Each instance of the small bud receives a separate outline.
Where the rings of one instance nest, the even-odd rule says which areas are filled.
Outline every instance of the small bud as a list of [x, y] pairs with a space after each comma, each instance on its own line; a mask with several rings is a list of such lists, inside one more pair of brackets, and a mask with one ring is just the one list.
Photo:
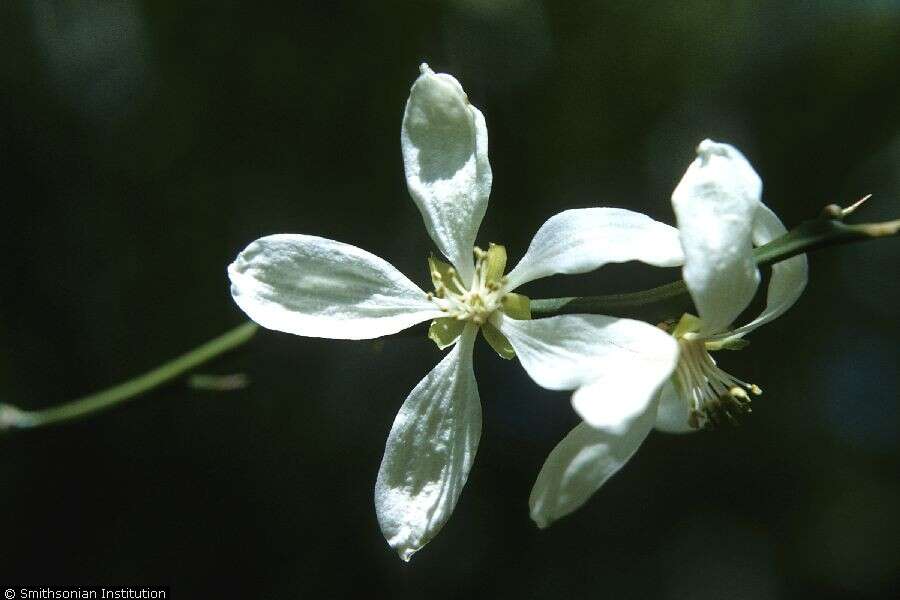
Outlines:
[[836, 204], [829, 204], [823, 208], [821, 215], [823, 218], [830, 219], [841, 219], [843, 216], [843, 209]]

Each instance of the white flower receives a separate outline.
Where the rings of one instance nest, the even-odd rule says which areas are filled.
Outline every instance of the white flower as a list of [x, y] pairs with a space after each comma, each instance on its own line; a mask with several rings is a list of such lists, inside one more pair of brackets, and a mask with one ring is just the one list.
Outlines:
[[[402, 124], [401, 145], [409, 191], [423, 218], [429, 235], [452, 266], [432, 258], [428, 262], [435, 290], [428, 294], [384, 260], [351, 245], [308, 235], [272, 235], [252, 242], [228, 268], [234, 300], [254, 321], [267, 328], [305, 336], [351, 339], [375, 338], [433, 319], [429, 335], [440, 347], [455, 346], [406, 398], [391, 428], [375, 489], [376, 514], [387, 541], [405, 561], [432, 538], [451, 515], [471, 467], [481, 433], [481, 407], [471, 359], [478, 329], [503, 357], [517, 356], [535, 382], [548, 389], [575, 389], [594, 376], [601, 365], [641, 370], [661, 383], [674, 370], [678, 346], [670, 336], [647, 323], [595, 315], [568, 315], [530, 321], [527, 298], [510, 293], [524, 283], [553, 274], [589, 272], [607, 263], [640, 260], [659, 267], [680, 265], [682, 257], [676, 229], [627, 210], [599, 208], [567, 211], [550, 218], [536, 234], [522, 260], [505, 277], [506, 249], [493, 243], [486, 252], [472, 247], [487, 205], [492, 176], [487, 151], [487, 133], [482, 113], [470, 104], [460, 84], [448, 74], [435, 74], [425, 64], [411, 89]], [[622, 376], [615, 399], [636, 404], [648, 402], [657, 389], [634, 387]]]
[[[640, 402], [619, 399], [603, 379], [577, 390], [573, 396], [574, 405], [605, 406], [607, 413], [577, 426], [552, 450], [535, 483], [530, 499], [531, 517], [541, 528], [578, 508], [629, 460], [653, 427], [668, 432], [695, 431], [704, 425], [733, 420], [742, 412], [749, 412], [749, 394], [760, 394], [761, 390], [732, 376], [717, 367], [708, 350], [741, 347], [743, 335], [783, 314], [799, 297], [807, 283], [807, 260], [803, 254], [773, 265], [765, 310], [753, 321], [735, 329], [729, 329], [734, 319], [748, 307], [761, 279], [753, 255], [753, 249], [787, 233], [781, 221], [761, 201], [762, 182], [745, 157], [732, 146], [704, 140], [697, 149], [698, 157], [690, 166], [672, 196], [684, 254], [683, 276], [700, 317], [685, 314], [671, 333], [679, 346], [678, 368], [656, 397], [642, 395]], [[644, 373], [633, 384], [644, 389], [660, 384], [659, 375]]]

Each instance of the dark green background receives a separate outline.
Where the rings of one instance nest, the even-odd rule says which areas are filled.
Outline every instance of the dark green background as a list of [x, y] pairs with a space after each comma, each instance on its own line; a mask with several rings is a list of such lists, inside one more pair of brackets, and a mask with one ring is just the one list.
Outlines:
[[[857, 220], [895, 219], [900, 211], [900, 2], [883, 1], [450, 2], [372, 2], [3, 2], [0, 6], [0, 399], [29, 409], [52, 405], [133, 376], [241, 322], [228, 291], [224, 267], [245, 244], [266, 233], [297, 232], [333, 237], [376, 253], [425, 286], [425, 257], [433, 249], [405, 188], [398, 142], [403, 105], [421, 60], [456, 76], [487, 119], [495, 184], [479, 243], [502, 242], [516, 261], [543, 220], [563, 209], [600, 205], [630, 208], [673, 223], [669, 195], [704, 136], [733, 143], [746, 153], [765, 181], [765, 200], [790, 227], [827, 205], [876, 194]], [[475, 365], [485, 413], [480, 452], [455, 514], [440, 535], [408, 564], [400, 563], [381, 538], [372, 503], [373, 484], [390, 424], [407, 393], [441, 356], [425, 337], [353, 342], [307, 339], [267, 332], [201, 373], [248, 373], [249, 389], [219, 394], [189, 390], [182, 381], [82, 423], [0, 439], [0, 583], [168, 584], [183, 598], [413, 597], [570, 598], [892, 598], [900, 584], [900, 483], [897, 240], [821, 251], [812, 257], [809, 290], [785, 317], [753, 334], [750, 349], [720, 357], [724, 368], [766, 390], [743, 427], [685, 437], [652, 434], [635, 458], [581, 511], [541, 533], [528, 520], [527, 495], [546, 454], [576, 420], [565, 393], [545, 392], [479, 341]], [[523, 290], [535, 297], [632, 290], [675, 279], [678, 272], [625, 264], [585, 278], [553, 278]]]

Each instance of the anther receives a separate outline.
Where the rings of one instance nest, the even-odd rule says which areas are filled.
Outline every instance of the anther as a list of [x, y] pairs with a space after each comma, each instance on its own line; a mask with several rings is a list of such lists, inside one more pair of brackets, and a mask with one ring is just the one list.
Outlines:
[[751, 395], [758, 396], [763, 392], [758, 386], [740, 380], [721, 370], [710, 357], [701, 339], [694, 340], [690, 334], [685, 334], [679, 340], [681, 352], [675, 376], [679, 394], [689, 405], [688, 423], [692, 428], [715, 427], [729, 423], [737, 425], [739, 418], [751, 412]]
[[746, 391], [739, 387], [732, 387], [729, 391], [730, 396], [734, 398], [740, 402], [750, 402], [750, 398]]

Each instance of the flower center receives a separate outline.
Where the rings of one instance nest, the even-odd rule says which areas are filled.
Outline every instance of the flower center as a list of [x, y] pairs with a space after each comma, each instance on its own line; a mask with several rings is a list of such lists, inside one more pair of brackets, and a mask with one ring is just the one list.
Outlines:
[[462, 280], [458, 272], [451, 266], [434, 259], [429, 260], [432, 278], [436, 292], [428, 294], [428, 298], [440, 307], [447, 315], [460, 321], [470, 321], [478, 325], [483, 325], [494, 311], [501, 307], [505, 293], [506, 277], [502, 276], [506, 261], [506, 252], [503, 246], [491, 244], [487, 251], [474, 247], [475, 265], [472, 280], [467, 286]]
[[763, 392], [757, 385], [745, 382], [732, 376], [718, 367], [709, 352], [709, 347], [719, 347], [697, 335], [693, 326], [683, 326], [687, 317], [698, 323], [695, 316], [685, 315], [673, 334], [679, 346], [679, 358], [673, 378], [678, 395], [689, 406], [689, 425], [696, 429], [703, 427], [716, 427], [725, 423], [738, 424], [738, 418], [751, 412], [751, 395], [759, 395]]
[[503, 276], [507, 258], [504, 246], [491, 243], [487, 251], [474, 247], [475, 262], [472, 279], [467, 286], [454, 267], [433, 257], [428, 260], [429, 268], [435, 291], [427, 294], [429, 300], [436, 304], [446, 316], [434, 319], [429, 328], [428, 336], [441, 350], [456, 342], [466, 327], [473, 326], [480, 330], [488, 344], [504, 359], [515, 358], [515, 351], [508, 339], [489, 320], [495, 311], [500, 311], [512, 319], [526, 320], [531, 318], [529, 299], [523, 295], [507, 291], [507, 278]]

